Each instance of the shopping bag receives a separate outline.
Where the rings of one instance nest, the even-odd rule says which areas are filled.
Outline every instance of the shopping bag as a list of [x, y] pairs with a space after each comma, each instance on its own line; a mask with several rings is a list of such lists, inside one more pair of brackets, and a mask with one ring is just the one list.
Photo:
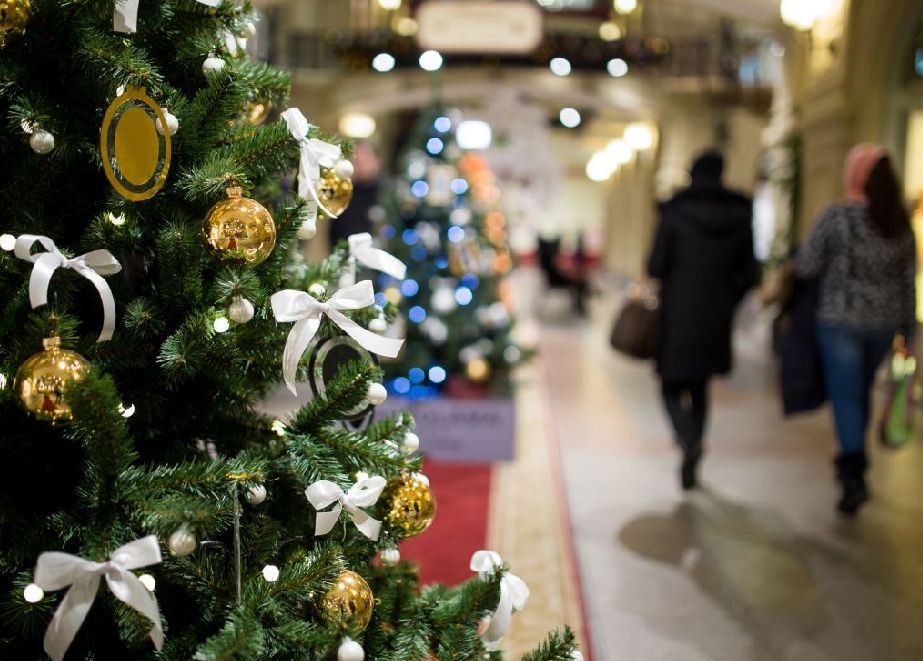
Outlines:
[[892, 357], [885, 401], [879, 425], [879, 435], [882, 445], [891, 448], [899, 448], [911, 441], [914, 435], [915, 402], [914, 381], [916, 366], [916, 358], [900, 349], [896, 349]]
[[627, 356], [637, 359], [653, 359], [658, 355], [660, 338], [660, 308], [659, 299], [650, 287], [643, 284], [635, 283], [629, 288], [625, 302], [616, 315], [610, 335], [610, 343], [613, 349]]

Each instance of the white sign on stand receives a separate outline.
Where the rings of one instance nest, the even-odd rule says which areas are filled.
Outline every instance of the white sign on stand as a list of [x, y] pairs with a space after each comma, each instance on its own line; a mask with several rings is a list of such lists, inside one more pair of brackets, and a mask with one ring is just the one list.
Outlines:
[[529, 53], [540, 45], [543, 36], [542, 13], [536, 5], [518, 0], [495, 0], [488, 2], [481, 0], [429, 0], [417, 12], [418, 30], [417, 40], [421, 48], [436, 50], [445, 53]]

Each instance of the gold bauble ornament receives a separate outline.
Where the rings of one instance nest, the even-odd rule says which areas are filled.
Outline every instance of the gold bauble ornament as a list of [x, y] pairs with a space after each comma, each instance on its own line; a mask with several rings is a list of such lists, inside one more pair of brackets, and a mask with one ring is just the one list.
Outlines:
[[66, 399], [66, 391], [74, 383], [84, 378], [90, 369], [90, 363], [78, 353], [60, 347], [60, 337], [46, 338], [43, 342], [44, 350], [28, 358], [19, 369], [16, 376], [16, 388], [23, 406], [38, 419], [46, 420], [53, 423], [72, 419], [71, 409]]
[[245, 111], [248, 123], [253, 126], [262, 125], [269, 116], [272, 106], [269, 100], [264, 99], [260, 100], [250, 100], [245, 107]]
[[429, 486], [425, 481], [413, 476], [407, 476], [402, 478], [389, 481], [380, 499], [385, 508], [384, 520], [388, 523], [399, 533], [402, 538], [410, 538], [423, 532], [431, 525], [436, 513], [436, 503], [435, 498]]
[[335, 583], [323, 596], [320, 605], [321, 615], [325, 621], [342, 627], [352, 632], [358, 633], [364, 630], [370, 622], [374, 607], [374, 597], [368, 584], [360, 575], [350, 570], [342, 570], [338, 576]]
[[204, 236], [207, 243], [222, 260], [242, 262], [250, 266], [258, 265], [271, 254], [276, 240], [276, 229], [270, 213], [259, 202], [242, 196], [242, 190], [236, 187], [227, 189], [228, 198], [218, 203], [209, 211], [204, 224]]
[[[334, 168], [326, 168], [321, 170], [321, 175], [317, 185], [318, 196], [323, 206], [335, 216], [339, 216], [348, 206], [353, 194], [353, 184], [351, 178], [338, 176]], [[319, 209], [319, 214], [327, 216], [323, 209]]]
[[475, 358], [466, 364], [466, 374], [469, 380], [480, 383], [486, 381], [490, 375], [490, 365], [486, 359], [482, 358]]
[[5, 46], [9, 37], [24, 34], [26, 25], [31, 17], [31, 5], [30, 0], [0, 0], [0, 48]]

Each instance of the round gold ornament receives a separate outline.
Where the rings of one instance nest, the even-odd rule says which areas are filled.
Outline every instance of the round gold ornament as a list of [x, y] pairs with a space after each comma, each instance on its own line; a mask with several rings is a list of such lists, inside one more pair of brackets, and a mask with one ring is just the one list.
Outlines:
[[412, 537], [425, 531], [431, 525], [436, 513], [436, 503], [435, 498], [429, 486], [425, 481], [413, 476], [406, 477], [389, 481], [380, 499], [385, 508], [384, 520], [388, 523], [404, 538]]
[[0, 0], [0, 48], [5, 46], [9, 37], [24, 34], [26, 25], [31, 17], [31, 5], [30, 0]]
[[16, 376], [16, 388], [23, 406], [38, 419], [54, 422], [72, 419], [71, 409], [66, 399], [66, 392], [69, 386], [85, 377], [90, 368], [89, 362], [79, 354], [73, 351], [60, 348], [60, 337], [50, 337], [43, 341], [44, 350], [28, 358], [19, 369]]
[[253, 126], [262, 125], [269, 116], [272, 108], [270, 101], [265, 99], [261, 100], [250, 100], [245, 107], [245, 111], [248, 123]]
[[169, 126], [162, 109], [147, 94], [143, 88], [129, 85], [125, 91], [113, 101], [106, 111], [100, 135], [100, 153], [107, 178], [115, 190], [125, 199], [139, 201], [153, 197], [165, 183], [171, 160], [171, 141], [169, 131], [158, 131], [156, 126]]
[[228, 188], [227, 192], [228, 198], [218, 203], [208, 212], [204, 225], [204, 236], [207, 243], [219, 257], [225, 260], [242, 262], [253, 267], [265, 260], [272, 252], [276, 239], [276, 229], [272, 218], [268, 210], [255, 200], [243, 196], [240, 188]]
[[323, 619], [330, 623], [341, 626], [352, 632], [362, 632], [370, 622], [374, 607], [374, 597], [368, 584], [360, 575], [350, 570], [343, 570], [338, 576], [336, 582], [323, 596], [320, 607]]
[[[339, 216], [348, 206], [353, 194], [353, 184], [351, 178], [339, 176], [334, 167], [322, 169], [320, 178], [317, 185], [318, 196], [323, 206], [335, 216]], [[320, 208], [319, 213], [326, 216], [324, 210]]]

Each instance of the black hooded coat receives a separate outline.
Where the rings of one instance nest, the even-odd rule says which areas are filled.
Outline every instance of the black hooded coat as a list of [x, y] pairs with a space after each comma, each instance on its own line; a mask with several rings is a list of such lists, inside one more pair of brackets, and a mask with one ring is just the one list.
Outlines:
[[665, 382], [680, 382], [704, 379], [712, 375], [729, 373], [732, 366], [731, 335], [734, 312], [741, 299], [757, 281], [757, 264], [753, 251], [752, 208], [751, 199], [720, 186], [720, 165], [717, 177], [697, 176], [693, 167], [693, 184], [660, 206], [660, 223], [648, 263], [649, 276], [661, 280], [661, 344], [657, 364], [658, 373]]

